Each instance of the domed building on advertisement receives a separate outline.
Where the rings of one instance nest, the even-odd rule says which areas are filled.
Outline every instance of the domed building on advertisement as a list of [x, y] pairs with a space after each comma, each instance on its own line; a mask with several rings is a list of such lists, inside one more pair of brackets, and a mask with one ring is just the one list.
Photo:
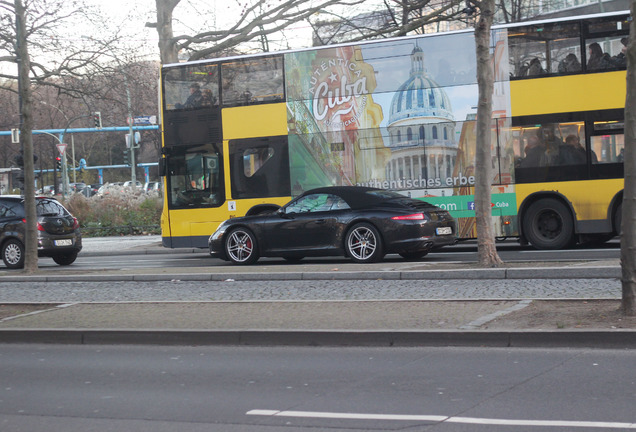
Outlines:
[[455, 123], [450, 100], [445, 91], [427, 74], [424, 61], [424, 53], [420, 47], [416, 45], [411, 54], [411, 69], [409, 79], [401, 85], [392, 100], [388, 125], [389, 141], [392, 154], [386, 166], [386, 178], [394, 189], [421, 189], [446, 187], [445, 180], [452, 176], [456, 162], [458, 148], [455, 139]]

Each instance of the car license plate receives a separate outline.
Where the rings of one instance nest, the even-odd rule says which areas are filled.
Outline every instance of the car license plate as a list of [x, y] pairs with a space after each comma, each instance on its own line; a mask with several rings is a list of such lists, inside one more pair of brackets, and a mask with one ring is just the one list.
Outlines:
[[447, 235], [452, 234], [452, 228], [450, 227], [440, 227], [436, 228], [436, 234], [439, 235]]
[[55, 240], [54, 242], [55, 246], [72, 246], [72, 239], [64, 239], [60, 240]]

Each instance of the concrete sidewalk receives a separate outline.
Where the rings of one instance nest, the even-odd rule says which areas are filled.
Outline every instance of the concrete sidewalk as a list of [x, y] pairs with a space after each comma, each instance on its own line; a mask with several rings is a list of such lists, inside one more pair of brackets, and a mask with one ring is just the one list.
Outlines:
[[[565, 302], [533, 300], [359, 301], [277, 301], [125, 303], [2, 304], [0, 291], [0, 343], [17, 343], [239, 345], [354, 346], [448, 346], [636, 348], [636, 322], [617, 315], [618, 300], [591, 301], [583, 300]], [[81, 273], [70, 268], [63, 274], [26, 276], [13, 273], [1, 275], [0, 282], [55, 282], [130, 281], [149, 282], [163, 280], [225, 281], [230, 280], [349, 280], [506, 279], [567, 279], [574, 278], [615, 279], [621, 276], [618, 260], [568, 263], [515, 263], [499, 269], [481, 269], [474, 265], [460, 264], [426, 263], [424, 259], [403, 269], [395, 262], [378, 270], [370, 270], [369, 266], [340, 265], [337, 272], [332, 264], [289, 265], [236, 267], [231, 265], [176, 273], [151, 271]], [[162, 248], [158, 236], [138, 238], [85, 239], [83, 254], [109, 255], [115, 253], [166, 253], [175, 252]], [[586, 318], [590, 325], [581, 325], [579, 315], [595, 311]]]

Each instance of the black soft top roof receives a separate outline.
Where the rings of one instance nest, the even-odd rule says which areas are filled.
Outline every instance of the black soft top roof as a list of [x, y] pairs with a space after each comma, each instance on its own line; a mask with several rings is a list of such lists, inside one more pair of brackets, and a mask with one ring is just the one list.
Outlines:
[[404, 199], [409, 200], [410, 198], [392, 191], [370, 187], [354, 186], [333, 186], [329, 187], [323, 187], [310, 190], [303, 193], [302, 196], [319, 193], [328, 194], [332, 194], [340, 197], [353, 209], [358, 209], [376, 205], [389, 200], [398, 199]]

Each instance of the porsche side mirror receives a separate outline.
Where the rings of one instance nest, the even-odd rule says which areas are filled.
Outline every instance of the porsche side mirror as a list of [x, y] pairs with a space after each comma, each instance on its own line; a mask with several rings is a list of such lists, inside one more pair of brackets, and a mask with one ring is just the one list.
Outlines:
[[280, 209], [276, 210], [277, 215], [278, 215], [282, 218], [286, 219], [290, 219], [292, 217], [288, 214], [287, 214], [284, 208], [278, 208]]

